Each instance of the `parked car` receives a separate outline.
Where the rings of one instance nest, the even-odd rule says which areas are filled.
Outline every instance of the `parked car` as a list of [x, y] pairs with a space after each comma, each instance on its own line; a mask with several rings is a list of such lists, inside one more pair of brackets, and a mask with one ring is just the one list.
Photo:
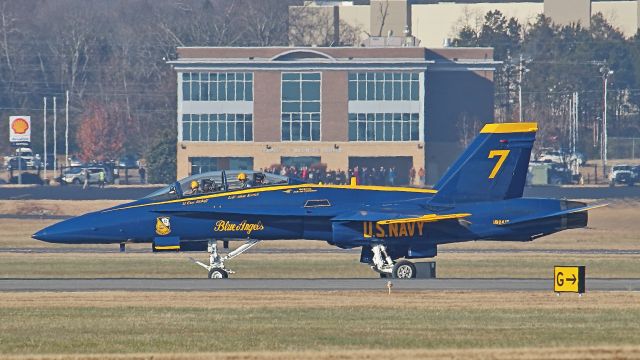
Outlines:
[[633, 175], [634, 173], [635, 182], [640, 182], [640, 165], [639, 165], [632, 167]]
[[71, 156], [68, 158], [69, 162], [69, 166], [72, 167], [80, 167], [84, 165], [80, 159], [75, 156]]
[[25, 161], [27, 166], [22, 169], [38, 169], [42, 167], [42, 162], [40, 156], [37, 154], [34, 155], [32, 149], [28, 148], [22, 147], [24, 148], [17, 148], [14, 155], [5, 157], [5, 166], [8, 168], [12, 159], [21, 158]]
[[543, 162], [560, 163], [564, 164], [565, 163], [570, 164], [573, 162], [577, 162], [577, 166], [581, 166], [586, 160], [583, 154], [577, 152], [572, 155], [567, 152], [560, 150], [548, 149], [544, 149], [537, 155], [537, 161]]
[[85, 170], [87, 170], [89, 174], [89, 178], [88, 180], [89, 184], [95, 184], [99, 182], [99, 173], [104, 171], [105, 175], [105, 183], [112, 183], [113, 179], [112, 172], [104, 167], [93, 166], [85, 168], [77, 167], [70, 168], [62, 174], [62, 181], [69, 184], [84, 184], [85, 178]]
[[10, 159], [9, 157], [6, 167], [8, 171], [15, 171], [20, 169], [25, 170], [29, 169], [28, 168], [27, 160], [25, 158], [21, 157], [11, 157]]
[[624, 164], [619, 165], [614, 165], [611, 169], [609, 176], [609, 185], [614, 186], [617, 184], [626, 184], [631, 186], [635, 183], [637, 179], [636, 175], [632, 166]]
[[580, 181], [580, 174], [572, 174], [572, 172], [566, 165], [562, 164], [546, 162], [530, 162], [527, 177], [527, 185], [559, 185], [577, 183]]
[[138, 164], [137, 160], [134, 156], [130, 155], [127, 155], [123, 157], [119, 159], [118, 158], [117, 164], [119, 168], [126, 169], [136, 169], [138, 168]]

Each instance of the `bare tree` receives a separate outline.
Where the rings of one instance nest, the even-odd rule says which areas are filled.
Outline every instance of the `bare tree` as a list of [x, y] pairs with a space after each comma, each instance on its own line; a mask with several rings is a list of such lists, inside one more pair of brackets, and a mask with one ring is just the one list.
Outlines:
[[336, 43], [335, 22], [334, 14], [331, 7], [305, 6], [304, 7], [290, 8], [289, 15], [289, 43], [293, 45], [304, 46], [314, 45], [319, 46], [333, 46], [356, 45], [360, 40], [363, 30], [358, 26], [352, 26], [341, 20], [339, 22], [339, 26], [338, 43]]
[[[376, 2], [375, 5], [376, 9], [373, 11], [377, 11], [379, 19], [380, 19], [380, 25], [376, 33], [378, 37], [384, 35], [382, 34], [389, 12], [389, 0], [385, 0], [381, 2]], [[374, 6], [373, 4], [370, 6]]]
[[259, 1], [245, 0], [243, 6], [244, 11], [241, 12], [242, 20], [245, 33], [245, 41], [249, 44], [255, 46], [287, 45], [288, 10], [293, 1], [271, 0], [265, 0]]

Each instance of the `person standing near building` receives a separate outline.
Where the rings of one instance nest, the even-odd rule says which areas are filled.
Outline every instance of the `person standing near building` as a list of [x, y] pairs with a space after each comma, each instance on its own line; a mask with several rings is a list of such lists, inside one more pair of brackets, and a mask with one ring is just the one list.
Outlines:
[[100, 171], [98, 174], [98, 178], [99, 188], [104, 188], [105, 182], [105, 173], [104, 171]]
[[90, 174], [88, 169], [84, 169], [83, 172], [84, 177], [83, 190], [85, 190], [89, 188], [89, 182]]
[[424, 186], [425, 184], [425, 171], [421, 166], [419, 170], [418, 169], [419, 184], [420, 186]]
[[389, 169], [388, 174], [388, 175], [390, 186], [395, 186], [396, 180], [396, 170], [395, 166], [393, 166]]
[[138, 171], [139, 173], [140, 178], [140, 182], [141, 184], [145, 184], [146, 182], [146, 169], [144, 167], [140, 167]]
[[415, 185], [415, 183], [416, 171], [414, 167], [411, 167], [410, 171], [409, 172], [410, 185]]

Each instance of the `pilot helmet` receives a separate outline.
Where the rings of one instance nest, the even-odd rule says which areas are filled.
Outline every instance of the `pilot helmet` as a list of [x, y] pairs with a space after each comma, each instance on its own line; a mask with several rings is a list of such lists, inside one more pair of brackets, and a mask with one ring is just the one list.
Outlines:
[[198, 181], [194, 180], [190, 183], [191, 189], [196, 189], [200, 186], [199, 185]]
[[239, 173], [237, 177], [239, 181], [246, 181], [247, 177], [245, 173], [241, 172], [242, 173]]

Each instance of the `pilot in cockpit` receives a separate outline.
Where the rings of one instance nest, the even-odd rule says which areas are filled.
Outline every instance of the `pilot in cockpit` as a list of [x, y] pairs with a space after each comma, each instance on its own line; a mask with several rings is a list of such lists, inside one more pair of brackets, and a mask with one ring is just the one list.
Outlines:
[[261, 186], [265, 185], [265, 175], [261, 173], [255, 173], [254, 176], [254, 186]]
[[199, 182], [196, 180], [192, 180], [190, 184], [190, 191], [189, 195], [193, 195], [201, 193], [203, 191], [201, 191]]
[[247, 176], [245, 173], [242, 172], [238, 174], [237, 178], [238, 180], [241, 184], [241, 188], [247, 188], [252, 187], [252, 184], [248, 181]]
[[202, 191], [205, 193], [210, 193], [217, 192], [219, 189], [214, 179], [203, 179], [202, 182]]

